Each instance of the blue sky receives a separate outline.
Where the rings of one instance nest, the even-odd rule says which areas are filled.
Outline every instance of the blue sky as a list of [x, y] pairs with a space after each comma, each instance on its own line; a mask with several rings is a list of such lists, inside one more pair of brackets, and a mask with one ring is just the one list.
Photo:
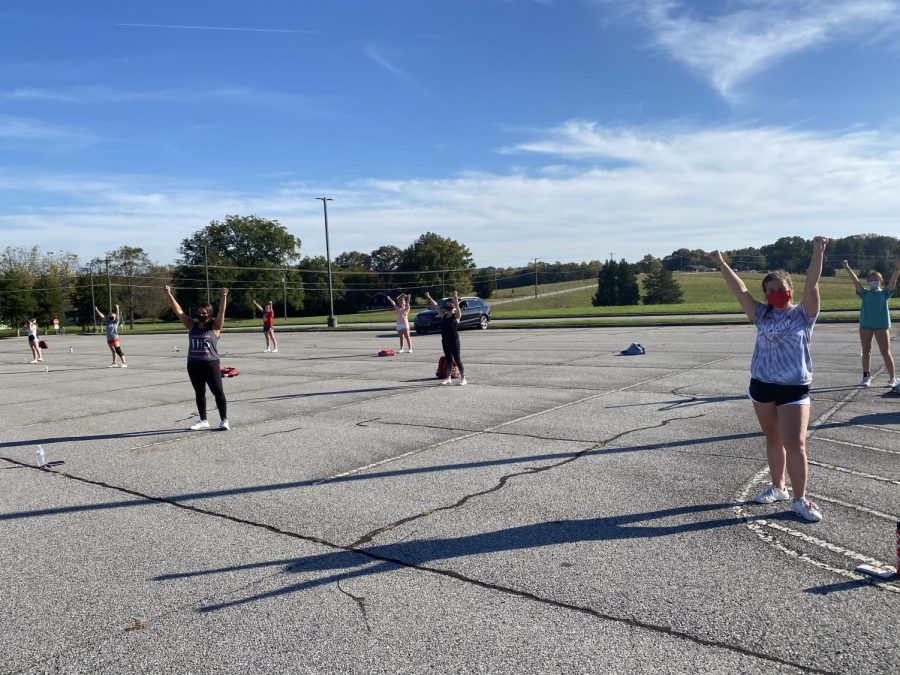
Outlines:
[[900, 0], [542, 0], [359, 0], [238, 2], [233, 0], [44, 2], [5, 0], [0, 7], [0, 245], [71, 251], [86, 259], [125, 245], [142, 247], [158, 262], [173, 262], [181, 239], [228, 213], [276, 218], [302, 239], [304, 255], [325, 253], [320, 195], [328, 194], [332, 253], [407, 245], [426, 230], [452, 237], [470, 246], [478, 265], [520, 265], [535, 257], [563, 261], [664, 255], [678, 248], [730, 248], [769, 243], [781, 236], [845, 235], [867, 232], [900, 235]]

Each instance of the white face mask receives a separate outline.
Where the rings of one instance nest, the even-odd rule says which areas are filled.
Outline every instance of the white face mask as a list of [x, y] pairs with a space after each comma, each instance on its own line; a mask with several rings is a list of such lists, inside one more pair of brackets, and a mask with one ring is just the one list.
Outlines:
[[879, 288], [880, 283], [877, 279], [875, 280], [871, 280], [868, 282], [871, 289], [876, 290]]

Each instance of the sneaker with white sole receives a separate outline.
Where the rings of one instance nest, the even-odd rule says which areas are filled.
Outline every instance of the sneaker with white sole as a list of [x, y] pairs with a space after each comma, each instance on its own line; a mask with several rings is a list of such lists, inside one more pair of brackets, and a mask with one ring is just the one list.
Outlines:
[[775, 502], [788, 500], [790, 496], [786, 489], [780, 488], [773, 484], [771, 484], [759, 491], [752, 497], [752, 501], [761, 504], [767, 504]]
[[465, 377], [462, 377], [459, 383], [459, 385], [467, 385], [467, 381]]
[[122, 363], [121, 366], [121, 368], [128, 368], [128, 365], [124, 363]]
[[191, 430], [199, 430], [209, 428], [209, 424], [208, 420], [201, 420], [190, 427]]
[[271, 350], [273, 354], [278, 352], [278, 349], [276, 348]]
[[862, 379], [859, 386], [864, 388], [868, 388], [871, 384], [872, 380], [871, 376], [866, 375]]
[[900, 385], [900, 378], [893, 378], [889, 379], [886, 386], [890, 388], [896, 387], [896, 386]]
[[107, 366], [109, 368], [114, 368], [119, 366], [115, 363], [113, 363]]
[[443, 385], [449, 385], [453, 383], [449, 377], [444, 379], [443, 379], [440, 384]]
[[408, 351], [408, 353], [413, 353], [413, 352], [412, 348], [409, 348]]
[[822, 520], [822, 515], [818, 507], [815, 503], [804, 498], [801, 498], [793, 501], [793, 508], [794, 512], [804, 519], [811, 522], [818, 522]]
[[219, 429], [222, 430], [228, 430], [231, 428], [227, 419], [221, 419], [219, 425]]
[[29, 361], [29, 364], [34, 364], [38, 363], [38, 360], [36, 359]]

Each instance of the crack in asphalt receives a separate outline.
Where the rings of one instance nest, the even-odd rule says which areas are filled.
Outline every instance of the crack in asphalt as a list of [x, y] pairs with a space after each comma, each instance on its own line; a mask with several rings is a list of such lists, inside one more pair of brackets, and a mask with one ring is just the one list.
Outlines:
[[355, 602], [363, 617], [367, 632], [371, 633], [371, 627], [369, 621], [365, 598], [364, 596], [357, 596], [344, 589], [341, 585], [341, 580], [339, 579], [336, 583], [338, 590], [349, 597]]
[[356, 541], [348, 545], [352, 549], [371, 543], [374, 538], [381, 534], [406, 524], [443, 511], [452, 511], [458, 509], [471, 500], [500, 490], [513, 478], [525, 475], [534, 475], [566, 465], [584, 457], [586, 453], [605, 447], [628, 434], [663, 427], [672, 422], [687, 419], [695, 419], [704, 415], [686, 417], [679, 417], [667, 419], [657, 424], [621, 432], [603, 441], [597, 442], [565, 459], [548, 465], [537, 467], [528, 467], [522, 470], [502, 476], [494, 486], [477, 492], [466, 495], [453, 504], [427, 510], [401, 519], [378, 528], [362, 536]]
[[365, 549], [357, 549], [331, 542], [323, 538], [285, 530], [275, 526], [239, 517], [146, 494], [126, 488], [58, 471], [41, 469], [9, 458], [1, 458], [8, 462], [62, 478], [131, 495], [152, 502], [166, 504], [192, 513], [218, 518], [238, 524], [253, 527], [275, 534], [319, 545], [335, 551], [357, 554], [381, 563], [390, 563], [400, 567], [429, 573], [500, 593], [517, 597], [544, 605], [577, 612], [599, 619], [628, 626], [706, 646], [725, 650], [768, 662], [786, 666], [818, 675], [838, 675], [838, 673], [794, 662], [775, 655], [767, 654], [734, 644], [702, 637], [675, 628], [630, 617], [612, 615], [589, 607], [543, 597], [531, 592], [481, 580], [450, 570], [413, 563]]

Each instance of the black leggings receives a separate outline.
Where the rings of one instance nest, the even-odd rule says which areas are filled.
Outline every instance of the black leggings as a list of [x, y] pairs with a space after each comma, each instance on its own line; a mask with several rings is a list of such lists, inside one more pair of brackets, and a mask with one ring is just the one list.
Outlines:
[[201, 421], [207, 419], [206, 406], [206, 386], [208, 385], [215, 398], [217, 408], [221, 419], [227, 419], [227, 404], [223, 388], [219, 360], [213, 361], [187, 361], [187, 369], [190, 380], [195, 392], [196, 402]]
[[462, 377], [464, 373], [464, 367], [460, 357], [460, 342], [458, 338], [454, 340], [442, 340], [442, 344], [444, 355], [448, 365], [448, 378], [450, 373], [452, 370], [452, 363], [455, 362], [459, 369], [460, 375]]

